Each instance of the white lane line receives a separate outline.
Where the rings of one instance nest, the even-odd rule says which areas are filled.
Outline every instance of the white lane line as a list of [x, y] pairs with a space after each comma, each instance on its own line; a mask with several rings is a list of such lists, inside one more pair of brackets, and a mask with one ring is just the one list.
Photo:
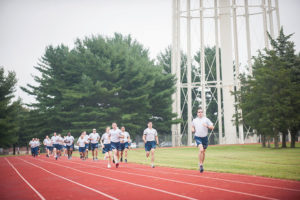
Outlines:
[[[156, 191], [164, 193], [178, 197], [180, 197], [186, 199], [193, 200], [197, 200], [197, 199], [190, 197], [178, 194], [171, 192], [169, 192], [165, 190], [155, 188], [147, 186], [134, 183], [118, 179], [117, 179], [110, 177], [97, 174], [87, 172], [70, 167], [63, 165], [62, 165], [55, 163], [46, 161], [39, 159], [38, 159], [39, 161], [48, 163], [59, 166], [83, 173], [91, 175], [108, 179], [115, 181], [124, 183], [132, 185], [139, 187], [145, 188]], [[89, 164], [88, 166], [90, 167]]]
[[10, 161], [6, 158], [5, 159], [8, 163], [15, 171], [23, 180], [36, 194], [41, 198], [39, 199], [45, 200], [45, 198], [31, 185], [19, 172]]
[[[170, 172], [157, 171], [158, 173], [167, 174], [181, 175], [193, 177], [202, 178], [217, 180], [229, 182], [243, 184], [257, 186], [262, 187], [266, 187], [276, 189], [292, 191], [300, 192], [300, 190], [296, 189], [289, 188], [283, 187], [273, 186], [262, 184], [252, 183], [240, 181], [233, 180], [220, 178], [206, 176], [204, 175], [195, 175], [182, 173]], [[133, 169], [145, 171], [149, 171], [148, 170], [139, 168], [132, 167], [128, 167], [129, 169]]]
[[[259, 195], [257, 195], [249, 193], [241, 192], [233, 190], [225, 189], [217, 187], [209, 186], [200, 184], [196, 184], [182, 181], [175, 180], [173, 179], [163, 178], [155, 176], [146, 175], [133, 173], [120, 171], [115, 171], [115, 170], [112, 172], [115, 172], [127, 174], [138, 176], [146, 177], [151, 178], [159, 179], [168, 181], [173, 182], [189, 185], [191, 185], [199, 187], [203, 187], [211, 189], [223, 191], [233, 193], [259, 198], [271, 200], [278, 200], [275, 198], [267, 197]], [[80, 165], [85, 166], [93, 167], [102, 169], [112, 171], [108, 169], [103, 167], [99, 167], [92, 165], [83, 164], [71, 161], [64, 161], [66, 162], [70, 162], [75, 163]], [[58, 165], [60, 164], [58, 164], [42, 160], [40, 160], [40, 161]], [[73, 168], [67, 167], [68, 168], [75, 170], [77, 170]], [[59, 165], [65, 167], [67, 166]], [[82, 171], [80, 170], [78, 170], [78, 171]]]
[[68, 181], [80, 186], [84, 187], [85, 188], [93, 191], [97, 193], [107, 197], [114, 200], [118, 200], [118, 199], [114, 197], [100, 191], [95, 189], [79, 183], [64, 177], [56, 174], [43, 168], [39, 166], [29, 162], [23, 159], [19, 158], [17, 158], [27, 163], [43, 170], [55, 176]]

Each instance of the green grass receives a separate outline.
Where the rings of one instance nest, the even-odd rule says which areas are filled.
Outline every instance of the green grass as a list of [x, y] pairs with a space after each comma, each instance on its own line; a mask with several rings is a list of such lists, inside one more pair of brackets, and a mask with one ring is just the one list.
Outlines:
[[[300, 181], [300, 143], [297, 143], [295, 149], [288, 148], [286, 149], [262, 148], [260, 144], [248, 145], [236, 145], [214, 146], [209, 146], [206, 152], [205, 166], [205, 170], [218, 172], [222, 172], [244, 174], [254, 175], [277, 178], [297, 180]], [[164, 166], [189, 169], [198, 170], [198, 149], [195, 147], [185, 147], [183, 148], [158, 148], [156, 151], [156, 158], [155, 162], [157, 166]], [[128, 158], [129, 162], [133, 162], [143, 164], [150, 164], [150, 158], [146, 159], [144, 149], [135, 149], [129, 151]], [[100, 159], [104, 159], [101, 154]]]

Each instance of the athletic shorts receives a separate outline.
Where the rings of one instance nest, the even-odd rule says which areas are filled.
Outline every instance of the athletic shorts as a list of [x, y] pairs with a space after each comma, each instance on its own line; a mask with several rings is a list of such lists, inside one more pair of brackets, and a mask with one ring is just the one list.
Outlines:
[[111, 145], [112, 144], [104, 144], [104, 148], [102, 150], [103, 155], [104, 154], [112, 150]]
[[68, 147], [65, 145], [63, 145], [63, 148], [66, 149]]
[[204, 149], [207, 149], [208, 145], [208, 137], [207, 136], [205, 137], [201, 137], [195, 136], [194, 138], [197, 144], [197, 148], [200, 144], [202, 144]]
[[84, 147], [79, 147], [79, 152], [85, 152], [86, 148]]
[[154, 141], [147, 141], [145, 144], [145, 151], [150, 151], [151, 149], [155, 149], [156, 147], [156, 142]]
[[121, 149], [122, 152], [126, 147], [128, 150], [129, 146], [128, 142], [124, 142], [126, 143], [120, 143]]
[[49, 151], [53, 151], [53, 146], [47, 146], [47, 148]]
[[73, 150], [73, 145], [68, 146], [70, 145], [66, 145], [66, 149], [68, 150], [72, 149], [70, 150]]
[[121, 151], [121, 147], [120, 142], [116, 142], [115, 144], [115, 142], [111, 142], [111, 146], [112, 150], [117, 149], [115, 150]]
[[89, 149], [89, 144], [85, 144], [85, 149]]
[[61, 148], [59, 144], [53, 144], [53, 147], [57, 149], [58, 150], [62, 149]]
[[97, 148], [98, 150], [98, 143], [91, 143], [91, 149], [93, 150]]
[[38, 147], [34, 147], [36, 148], [33, 148], [34, 154], [37, 155], [38, 155]]

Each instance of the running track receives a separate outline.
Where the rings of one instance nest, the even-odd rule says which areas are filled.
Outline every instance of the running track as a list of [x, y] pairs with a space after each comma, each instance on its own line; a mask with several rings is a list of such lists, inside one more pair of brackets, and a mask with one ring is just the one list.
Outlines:
[[56, 161], [52, 158], [41, 157], [33, 158], [30, 156], [20, 156], [18, 157], [4, 157], [0, 158], [0, 199], [82, 199], [131, 199], [153, 200], [160, 199], [172, 200], [181, 199], [233, 199], [237, 200], [242, 199], [300, 199], [300, 182], [261, 177], [222, 173], [206, 172], [201, 174], [197, 171], [162, 167], [150, 168], [150, 166], [127, 163], [121, 163], [117, 170], [113, 165], [111, 169], [106, 169], [106, 161], [102, 161], [94, 162], [90, 160], [83, 161], [76, 157], [69, 161], [64, 157]]

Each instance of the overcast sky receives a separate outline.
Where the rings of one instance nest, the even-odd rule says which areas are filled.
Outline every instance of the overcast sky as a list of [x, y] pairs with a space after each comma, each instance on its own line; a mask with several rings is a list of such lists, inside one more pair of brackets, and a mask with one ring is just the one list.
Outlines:
[[[37, 74], [36, 70], [33, 68], [44, 53], [46, 45], [53, 45], [64, 44], [72, 47], [75, 39], [97, 34], [108, 36], [112, 36], [115, 31], [124, 34], [130, 34], [147, 48], [149, 48], [151, 58], [155, 58], [157, 54], [171, 44], [172, 14], [172, 0], [0, 0], [0, 66], [4, 66], [5, 71], [12, 70], [16, 72], [18, 81], [18, 86], [24, 86], [28, 83], [33, 83], [32, 74]], [[295, 33], [292, 39], [295, 42], [298, 53], [300, 49], [300, 28], [299, 24], [300, 14], [300, 0], [279, 0], [279, 4], [281, 24], [284, 28], [286, 33]], [[26, 104], [34, 99], [18, 89], [16, 95], [21, 97]]]

